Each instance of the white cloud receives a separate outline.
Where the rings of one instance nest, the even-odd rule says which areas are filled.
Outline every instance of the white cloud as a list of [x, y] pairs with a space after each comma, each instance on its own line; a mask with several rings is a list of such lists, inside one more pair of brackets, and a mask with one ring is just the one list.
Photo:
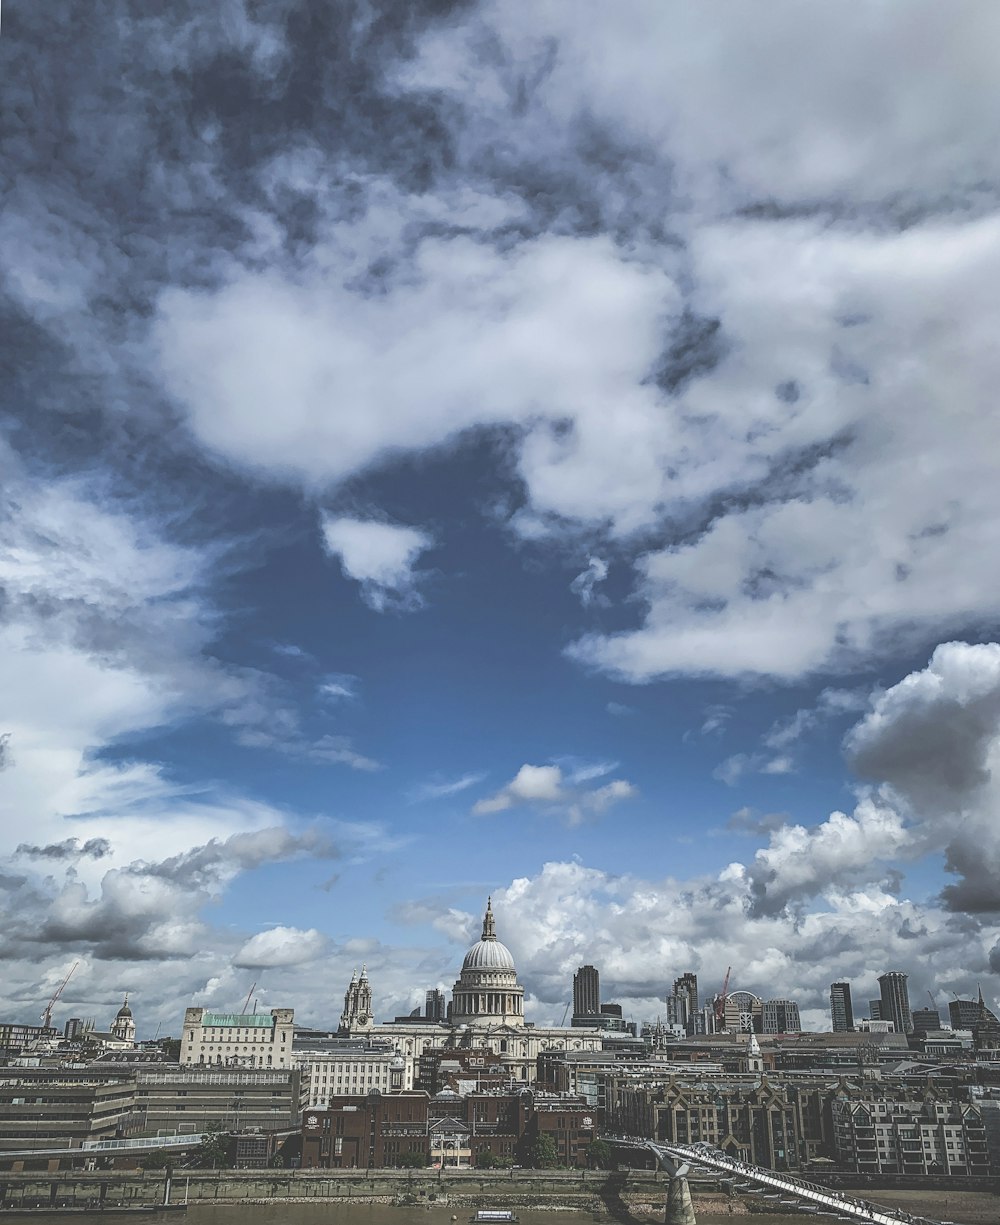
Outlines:
[[[989, 50], [1000, 36], [1000, 20], [994, 11], [967, 0], [943, 10], [931, 0], [865, 8], [848, 27], [827, 6], [782, 0], [762, 12], [734, 10], [723, 23], [699, 7], [630, 5], [627, 22], [597, 2], [567, 8], [557, 0], [537, 5], [529, 26], [517, 2], [503, 1], [474, 9], [465, 22], [434, 27], [423, 41], [421, 56], [400, 68], [401, 80], [414, 87], [451, 90], [483, 124], [498, 123], [507, 107], [507, 145], [535, 140], [540, 148], [557, 150], [580, 113], [595, 115], [627, 144], [672, 167], [682, 189], [705, 207], [721, 196], [727, 205], [753, 199], [810, 204], [825, 198], [862, 202], [897, 198], [951, 202], [957, 192], [972, 192], [991, 177], [995, 144], [1000, 137], [1000, 95]], [[523, 81], [512, 69], [512, 60], [534, 75], [533, 88], [518, 112], [510, 108], [511, 96]], [[487, 32], [508, 52], [480, 58], [475, 53]], [[550, 38], [558, 44], [558, 54], [544, 54]]]
[[418, 576], [414, 570], [417, 558], [433, 544], [430, 536], [415, 528], [378, 521], [323, 515], [321, 523], [324, 543], [328, 552], [338, 557], [345, 574], [361, 584], [363, 599], [378, 612], [390, 607], [415, 607], [421, 602], [417, 588]]
[[604, 560], [593, 556], [588, 559], [587, 568], [576, 577], [570, 584], [570, 588], [578, 597], [585, 607], [596, 602], [605, 602], [596, 589], [608, 576], [608, 565]]
[[486, 815], [500, 812], [522, 804], [557, 811], [572, 825], [578, 824], [589, 816], [601, 815], [614, 804], [637, 794], [637, 789], [627, 780], [614, 780], [598, 788], [586, 789], [585, 783], [605, 775], [614, 765], [583, 766], [565, 776], [559, 765], [536, 766], [525, 764], [508, 784], [492, 796], [479, 800], [472, 808], [473, 814]]
[[732, 755], [719, 764], [713, 772], [713, 777], [732, 787], [748, 773], [759, 773], [767, 775], [782, 775], [794, 772], [796, 767], [794, 760], [790, 755], [784, 754], [773, 756], [756, 753], [740, 753]]
[[453, 779], [425, 782], [412, 789], [411, 798], [415, 801], [419, 801], [443, 799], [456, 795], [482, 782], [486, 776], [485, 773], [474, 773], [470, 772]]
[[350, 701], [357, 697], [358, 677], [348, 674], [330, 674], [319, 684], [318, 691], [320, 697], [331, 702]]
[[[894, 854], [901, 835], [891, 812], [867, 808], [849, 816], [838, 813], [816, 831], [778, 830], [764, 858], [711, 877], [689, 880], [613, 874], [575, 862], [549, 862], [539, 873], [518, 879], [492, 895], [500, 938], [512, 948], [520, 977], [534, 1000], [532, 1018], [558, 1021], [571, 990], [572, 973], [585, 961], [599, 966], [605, 998], [633, 1000], [636, 1019], [651, 1018], [661, 1009], [665, 982], [687, 970], [697, 971], [705, 1000], [719, 989], [727, 965], [735, 966], [731, 984], [771, 998], [776, 992], [795, 999], [818, 1020], [828, 1017], [829, 983], [840, 976], [853, 981], [858, 998], [877, 994], [876, 977], [891, 965], [909, 969], [912, 995], [927, 988], [968, 993], [985, 970], [998, 933], [996, 924], [975, 932], [939, 907], [901, 897], [887, 888], [865, 855]], [[824, 898], [820, 907], [787, 904], [810, 895]], [[833, 870], [831, 881], [822, 880], [823, 863]], [[786, 905], [777, 904], [784, 888]]]
[[[636, 682], [669, 673], [767, 674], [788, 679], [823, 668], [847, 668], [881, 650], [891, 636], [895, 649], [956, 624], [992, 615], [1000, 600], [1000, 579], [977, 562], [1000, 523], [1000, 502], [987, 458], [1000, 442], [1000, 424], [988, 391], [1000, 372], [986, 338], [994, 313], [986, 287], [1000, 271], [1000, 216], [877, 235], [822, 230], [812, 225], [726, 224], [705, 232], [697, 241], [707, 307], [721, 315], [732, 343], [731, 355], [685, 394], [682, 405], [701, 422], [677, 481], [694, 496], [750, 483], [783, 461], [792, 466], [763, 503], [721, 511], [694, 539], [646, 554], [639, 567], [648, 613], [640, 629], [580, 640], [574, 656]], [[798, 389], [791, 404], [773, 393], [789, 377]], [[908, 496], [914, 469], [921, 472], [921, 498]], [[818, 454], [795, 465], [794, 456], [811, 446]]]
[[328, 948], [328, 938], [316, 929], [303, 930], [292, 927], [277, 926], [257, 934], [244, 943], [234, 957], [233, 964], [238, 967], [259, 968], [300, 965], [318, 959]]
[[[528, 428], [519, 461], [536, 510], [592, 520], [610, 519], [625, 531], [648, 521], [665, 484], [658, 460], [674, 431], [657, 407], [658, 394], [643, 382], [661, 347], [664, 321], [679, 308], [677, 291], [668, 272], [624, 255], [608, 238], [539, 237], [502, 252], [488, 242], [465, 237], [426, 237], [409, 257], [409, 274], [376, 296], [352, 291], [328, 272], [384, 253], [368, 218], [352, 226], [336, 224], [310, 256], [307, 271], [290, 276], [234, 270], [229, 284], [211, 295], [174, 289], [163, 295], [155, 331], [164, 377], [203, 443], [237, 463], [287, 474], [321, 489], [402, 450], [435, 447], [476, 426], [515, 422]], [[402, 225], [421, 202], [399, 195], [391, 201]], [[568, 434], [559, 426], [568, 420], [576, 427]]]

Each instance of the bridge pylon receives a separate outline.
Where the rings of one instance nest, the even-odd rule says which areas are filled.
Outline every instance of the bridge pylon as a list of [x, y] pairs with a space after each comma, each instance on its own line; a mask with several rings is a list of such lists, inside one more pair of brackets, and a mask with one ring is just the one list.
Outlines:
[[686, 1161], [679, 1161], [661, 1150], [653, 1148], [654, 1155], [667, 1176], [667, 1191], [665, 1211], [665, 1225], [697, 1225], [690, 1190], [686, 1175], [690, 1167]]
[[665, 1215], [665, 1225], [697, 1225], [688, 1181], [685, 1176], [672, 1177], [668, 1180]]

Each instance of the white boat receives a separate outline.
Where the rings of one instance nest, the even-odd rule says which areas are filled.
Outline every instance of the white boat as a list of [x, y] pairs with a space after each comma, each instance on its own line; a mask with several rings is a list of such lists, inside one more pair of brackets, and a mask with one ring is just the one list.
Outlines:
[[516, 1223], [519, 1219], [514, 1211], [508, 1210], [480, 1209], [469, 1220], [474, 1223], [483, 1223], [483, 1225], [506, 1225], [506, 1223]]

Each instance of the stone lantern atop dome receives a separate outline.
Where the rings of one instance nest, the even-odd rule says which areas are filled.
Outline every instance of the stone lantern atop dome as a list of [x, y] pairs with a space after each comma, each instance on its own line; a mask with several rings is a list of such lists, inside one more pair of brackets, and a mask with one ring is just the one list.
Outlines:
[[466, 952], [459, 979], [454, 985], [451, 1018], [454, 1025], [473, 1023], [523, 1026], [523, 989], [518, 982], [513, 958], [508, 948], [497, 938], [495, 920], [490, 897], [484, 915], [481, 939]]

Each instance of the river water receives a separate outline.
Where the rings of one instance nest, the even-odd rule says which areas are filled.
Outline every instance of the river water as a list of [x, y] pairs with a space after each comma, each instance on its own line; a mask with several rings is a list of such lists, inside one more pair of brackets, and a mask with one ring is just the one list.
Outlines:
[[[191, 1204], [186, 1214], [139, 1216], [138, 1220], [157, 1225], [467, 1225], [472, 1212], [468, 1207], [372, 1205], [300, 1202], [265, 1204]], [[925, 1213], [933, 1219], [968, 1225], [993, 1225], [1000, 1220], [1000, 1197], [981, 1193], [901, 1193], [883, 1197], [883, 1202], [894, 1201], [910, 1213]], [[697, 1225], [805, 1225], [811, 1218], [802, 1215], [724, 1214], [699, 1211], [696, 1204]], [[520, 1225], [593, 1225], [596, 1219], [608, 1223], [608, 1216], [597, 1218], [589, 1212], [518, 1208]], [[45, 1213], [30, 1215], [35, 1225], [67, 1225], [80, 1217]], [[127, 1215], [88, 1213], [83, 1219], [90, 1225], [124, 1225]], [[656, 1225], [656, 1218], [647, 1218], [648, 1225]]]
[[[158, 1225], [467, 1225], [473, 1213], [468, 1207], [401, 1206], [295, 1202], [270, 1204], [191, 1204], [186, 1214], [140, 1215], [135, 1220]], [[519, 1225], [594, 1225], [595, 1216], [587, 1211], [549, 1211], [518, 1208]], [[804, 1225], [804, 1216], [775, 1216], [759, 1214], [738, 1216], [697, 1212], [697, 1225]], [[74, 1215], [32, 1213], [30, 1219], [36, 1225], [67, 1225], [82, 1218]], [[131, 1218], [118, 1214], [87, 1213], [83, 1220], [89, 1225], [122, 1225]], [[609, 1222], [603, 1213], [599, 1220]], [[651, 1217], [648, 1225], [656, 1225]]]

